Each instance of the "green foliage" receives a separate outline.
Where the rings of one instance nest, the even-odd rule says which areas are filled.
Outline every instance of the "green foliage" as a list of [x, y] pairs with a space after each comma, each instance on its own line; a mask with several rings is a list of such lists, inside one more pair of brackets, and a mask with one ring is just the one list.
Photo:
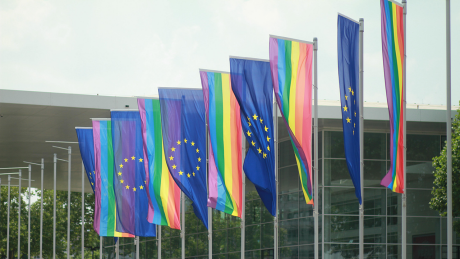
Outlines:
[[[446, 145], [439, 156], [433, 158], [433, 166], [435, 169], [434, 173], [435, 179], [433, 184], [432, 197], [430, 203], [430, 208], [438, 211], [443, 216], [447, 216], [447, 168]], [[460, 178], [460, 111], [459, 109], [452, 123], [452, 177], [453, 209], [453, 217], [460, 217], [460, 199], [454, 197], [460, 197], [460, 186], [459, 182]], [[454, 230], [458, 233], [460, 233], [460, 221], [454, 221], [453, 224]]]

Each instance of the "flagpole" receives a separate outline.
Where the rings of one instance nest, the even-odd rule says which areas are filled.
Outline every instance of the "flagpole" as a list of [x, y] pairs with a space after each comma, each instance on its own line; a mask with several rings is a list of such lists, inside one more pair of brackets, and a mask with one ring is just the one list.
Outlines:
[[135, 237], [136, 249], [136, 259], [137, 259], [141, 258], [139, 256], [139, 245], [140, 247], [139, 239], [140, 241], [139, 236], [137, 236]]
[[70, 259], [70, 216], [71, 196], [71, 146], [69, 146], [68, 149], [68, 200], [67, 209], [68, 207], [67, 214], [67, 259]]
[[278, 124], [277, 119], [278, 113], [276, 98], [274, 98], [273, 107], [274, 120], [275, 148], [275, 175], [276, 205], [274, 228], [274, 259], [278, 259], [279, 252], [278, 251], [278, 224], [279, 220], [278, 215], [278, 202], [279, 204], [278, 197], [278, 193], [279, 187], [278, 185], [279, 181], [278, 160], [277, 162], [278, 155], [277, 157], [278, 151]]
[[44, 172], [44, 158], [42, 158], [41, 161], [41, 192], [40, 211], [40, 259], [43, 259], [42, 253], [43, 235], [43, 190]]
[[360, 17], [359, 24], [360, 22], [359, 39], [359, 111], [360, 115], [359, 122], [359, 139], [360, 161], [360, 183], [361, 203], [359, 207], [359, 211], [360, 215], [359, 220], [359, 258], [362, 259], [364, 258], [364, 187], [364, 171], [363, 148], [364, 140], [363, 136], [364, 130], [363, 105], [363, 43], [364, 23], [364, 19]]
[[29, 197], [28, 198], [28, 259], [30, 259], [30, 223], [30, 218], [31, 200], [31, 166], [29, 163], [28, 174], [28, 193]]
[[[239, 258], [244, 258], [245, 256], [245, 200], [246, 202], [245, 195], [245, 191], [246, 183], [245, 179], [246, 177], [242, 169], [242, 194], [241, 192], [242, 198], [242, 206], [241, 225], [241, 257]], [[240, 161], [244, 161], [244, 157], [246, 152], [245, 146], [246, 144], [244, 135], [243, 131], [242, 138], [242, 160]]]
[[56, 177], [57, 155], [58, 154], [54, 153], [53, 161], [54, 165], [54, 181], [53, 186], [54, 184], [53, 201], [53, 259], [57, 258], [56, 257]]
[[84, 164], [82, 160], [82, 185], [81, 197], [82, 201], [81, 214], [82, 223], [81, 234], [81, 258], [84, 259], [84, 222], [85, 224], [84, 215], [84, 172], [85, 174]]
[[102, 259], [103, 255], [103, 250], [102, 252], [103, 248], [102, 250], [103, 246], [103, 238], [104, 237], [100, 236], [100, 257], [99, 255], [100, 259]]
[[[208, 207], [208, 255], [209, 258], [212, 258], [212, 240], [213, 242], [212, 235], [212, 208]], [[209, 198], [209, 167], [209, 150], [208, 150], [210, 138], [209, 140], [209, 133], [208, 124], [206, 124], [206, 139], [207, 137], [206, 146], [206, 158], [207, 164], [206, 168], [207, 182], [206, 187], [207, 185], [208, 196]]]
[[7, 213], [7, 250], [7, 259], [9, 259], [9, 239], [10, 219], [10, 193], [11, 177], [12, 176], [8, 175], [8, 190]]
[[447, 151], [446, 149], [447, 157], [447, 235], [448, 251], [447, 258], [452, 258], [453, 252], [453, 242], [452, 238], [453, 234], [452, 229], [453, 218], [452, 207], [452, 144], [451, 140], [452, 136], [451, 121], [451, 39], [450, 16], [450, 0], [446, 0], [446, 78], [447, 112], [446, 122], [447, 140]]
[[182, 224], [181, 229], [181, 258], [184, 259], [185, 259], [185, 195], [182, 191], [181, 194], [181, 220]]
[[19, 169], [19, 187], [18, 204], [18, 242], [17, 253], [17, 257], [20, 258], [20, 231], [21, 225], [20, 227], [21, 219], [21, 185], [22, 171], [23, 170]]
[[118, 238], [115, 245], [116, 259], [119, 259], [119, 246], [120, 238]]
[[318, 41], [316, 37], [313, 39], [314, 45], [314, 51], [313, 49], [314, 55], [314, 205], [313, 209], [314, 215], [314, 258], [319, 259], [319, 254], [318, 245], [319, 241], [318, 234], [319, 229], [318, 222], [318, 96], [317, 73], [318, 68], [317, 63], [317, 59]]
[[162, 245], [161, 240], [161, 225], [157, 225], [157, 258], [160, 259], [161, 259], [161, 243]]
[[407, 255], [406, 220], [407, 213], [406, 209], [406, 195], [407, 197], [406, 190], [407, 190], [406, 185], [406, 152], [407, 148], [406, 143], [406, 87], [407, 89], [406, 80], [406, 71], [407, 49], [406, 25], [407, 5], [406, 0], [402, 0], [403, 8], [403, 17], [404, 39], [404, 51], [403, 74], [403, 119], [404, 117], [403, 124], [403, 143], [404, 147], [403, 158], [404, 164], [403, 177], [404, 187], [402, 197], [402, 259], [406, 259]]

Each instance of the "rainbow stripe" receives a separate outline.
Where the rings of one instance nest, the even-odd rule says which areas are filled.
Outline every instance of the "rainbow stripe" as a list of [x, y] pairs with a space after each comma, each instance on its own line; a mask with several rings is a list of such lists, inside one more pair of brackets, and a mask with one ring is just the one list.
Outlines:
[[311, 165], [312, 114], [312, 56], [313, 44], [280, 38], [271, 36], [269, 41], [270, 63], [272, 77], [274, 86], [275, 96], [284, 121], [288, 129], [295, 154], [302, 187], [307, 204], [313, 204], [313, 195]]
[[112, 140], [111, 119], [105, 120], [93, 120], [93, 135], [94, 141], [95, 163], [96, 180], [95, 201], [94, 228], [97, 233], [101, 236], [116, 237], [134, 237], [133, 235], [116, 231], [116, 205], [113, 186], [114, 162]]
[[242, 207], [242, 138], [241, 134], [242, 130], [239, 105], [233, 93], [229, 74], [225, 73], [200, 70], [209, 134], [210, 138], [209, 149], [209, 176], [208, 185], [209, 189], [208, 206], [224, 212], [231, 215], [241, 217]]
[[153, 208], [152, 216], [149, 213], [148, 221], [153, 224], [168, 226], [175, 229], [180, 229], [180, 189], [175, 182], [171, 175], [167, 166], [163, 143], [163, 139], [161, 119], [160, 103], [158, 99], [138, 99], [138, 104], [142, 125], [144, 157], [148, 160], [144, 163], [148, 182], [147, 187], [147, 192]]
[[381, 26], [382, 48], [385, 82], [390, 121], [390, 148], [391, 166], [389, 171], [380, 184], [387, 187], [394, 192], [400, 193], [404, 193], [404, 121], [403, 111], [404, 109], [403, 102], [404, 98], [403, 93], [403, 79], [404, 73], [403, 69], [404, 59], [404, 38], [403, 15], [403, 7], [394, 2], [386, 0], [381, 0]]

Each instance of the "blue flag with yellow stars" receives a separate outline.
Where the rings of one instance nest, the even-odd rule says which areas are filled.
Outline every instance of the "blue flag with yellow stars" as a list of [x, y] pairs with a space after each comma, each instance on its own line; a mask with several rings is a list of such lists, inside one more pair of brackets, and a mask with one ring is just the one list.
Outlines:
[[146, 190], [146, 181], [143, 144], [141, 122], [139, 111], [135, 110], [120, 111], [112, 109], [111, 113], [114, 166], [114, 173], [113, 182], [116, 204], [116, 229], [118, 232], [129, 233], [138, 236], [156, 236], [156, 226], [148, 222], [147, 218], [149, 211], [149, 202]]
[[159, 88], [159, 93], [162, 123], [163, 141], [166, 160], [170, 173], [174, 180], [185, 195], [191, 200], [195, 215], [202, 221], [204, 225], [208, 228], [207, 198], [206, 173], [206, 138], [205, 109], [202, 89], [175, 89]]
[[360, 169], [360, 146], [359, 131], [360, 127], [359, 120], [360, 117], [359, 104], [359, 24], [345, 17], [338, 15], [338, 33], [337, 37], [338, 51], [338, 61], [339, 83], [341, 102], [341, 107], [344, 141], [344, 146], [347, 165], [351, 178], [355, 188], [355, 192], [360, 204], [362, 203], [361, 194]]
[[91, 185], [92, 189], [94, 193], [95, 187], [95, 170], [94, 151], [94, 147], [93, 132], [92, 128], [88, 127], [75, 127], [76, 130], [79, 146], [81, 156], [88, 179]]
[[235, 58], [230, 58], [230, 69], [232, 89], [241, 108], [241, 119], [243, 130], [250, 147], [246, 155], [243, 167], [244, 172], [250, 181], [254, 184], [259, 195], [268, 211], [275, 217], [276, 210], [275, 160], [274, 151], [273, 110], [273, 85], [272, 81], [269, 61], [252, 60]]

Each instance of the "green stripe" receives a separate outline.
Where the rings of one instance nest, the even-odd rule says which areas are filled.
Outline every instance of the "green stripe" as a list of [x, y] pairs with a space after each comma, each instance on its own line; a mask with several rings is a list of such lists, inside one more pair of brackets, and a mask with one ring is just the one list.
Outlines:
[[112, 140], [111, 121], [107, 121], [107, 149], [108, 153], [107, 155], [108, 167], [107, 165], [108, 171], [108, 206], [109, 214], [108, 212], [107, 233], [108, 236], [113, 236], [115, 231], [115, 218], [113, 213], [115, 213], [115, 201], [113, 184], [114, 164], [113, 149]]
[[[308, 190], [308, 180], [307, 175], [304, 169], [301, 164], [300, 168], [301, 172], [299, 172], [299, 174], [302, 180], [301, 184], [303, 189], [308, 196], [311, 201], [312, 197], [312, 193], [309, 193]], [[291, 138], [291, 143], [293, 147], [295, 155], [299, 162], [302, 164], [302, 160], [294, 143]], [[305, 167], [308, 165], [304, 165]]]
[[291, 55], [292, 42], [287, 40], [285, 42], [285, 82], [284, 86], [282, 100], [283, 98], [283, 110], [284, 116], [287, 120], [289, 117], [289, 102], [291, 83], [292, 72]]
[[[153, 183], [155, 195], [156, 200], [160, 211], [155, 213], [161, 213], [161, 225], [168, 225], [165, 215], [164, 209], [161, 198], [161, 188], [162, 164], [162, 157], [163, 153], [162, 140], [161, 117], [160, 108], [160, 104], [159, 100], [152, 100], [153, 113], [154, 123], [154, 137], [155, 147], [154, 170], [154, 176]], [[169, 188], [169, 186], [165, 186], [165, 188]]]

